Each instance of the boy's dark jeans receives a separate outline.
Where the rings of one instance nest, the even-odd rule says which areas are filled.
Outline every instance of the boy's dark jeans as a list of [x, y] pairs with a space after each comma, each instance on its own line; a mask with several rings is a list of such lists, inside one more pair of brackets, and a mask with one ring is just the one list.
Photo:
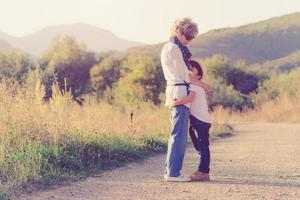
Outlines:
[[210, 169], [209, 167], [210, 165], [210, 158], [209, 139], [209, 130], [212, 124], [201, 121], [194, 117], [195, 116], [190, 115], [190, 120], [191, 126], [189, 130], [191, 136], [194, 135], [196, 136], [194, 141], [193, 142], [195, 147], [198, 151], [200, 156], [199, 171], [205, 173], [209, 173]]

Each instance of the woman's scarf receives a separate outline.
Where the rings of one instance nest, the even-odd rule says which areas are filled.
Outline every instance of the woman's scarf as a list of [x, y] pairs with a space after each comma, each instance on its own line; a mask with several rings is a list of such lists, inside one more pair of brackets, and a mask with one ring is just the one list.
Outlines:
[[181, 43], [177, 37], [172, 36], [170, 39], [171, 42], [177, 45], [180, 49], [185, 63], [188, 69], [190, 70], [190, 66], [188, 61], [191, 57], [192, 55], [186, 46]]

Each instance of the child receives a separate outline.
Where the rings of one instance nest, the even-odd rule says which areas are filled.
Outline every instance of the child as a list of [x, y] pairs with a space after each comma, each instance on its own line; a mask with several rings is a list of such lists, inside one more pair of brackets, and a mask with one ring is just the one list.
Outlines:
[[[200, 161], [198, 170], [194, 173], [190, 177], [192, 181], [210, 181], [209, 174], [210, 157], [209, 142], [209, 130], [211, 126], [211, 119], [208, 110], [207, 96], [205, 91], [202, 87], [192, 84], [190, 84], [189, 92], [188, 96], [178, 100], [174, 100], [172, 106], [174, 107], [183, 104], [191, 103], [190, 112], [190, 134], [192, 138], [193, 143], [196, 149], [200, 155]], [[197, 59], [190, 59], [189, 63], [191, 67], [191, 72], [192, 76], [200, 80], [203, 78], [205, 72], [203, 66]]]

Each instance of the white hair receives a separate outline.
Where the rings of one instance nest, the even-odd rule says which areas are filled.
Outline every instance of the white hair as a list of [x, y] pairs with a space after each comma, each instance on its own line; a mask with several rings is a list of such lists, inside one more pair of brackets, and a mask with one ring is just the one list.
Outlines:
[[198, 27], [196, 23], [191, 20], [193, 19], [187, 18], [183, 18], [176, 20], [173, 25], [171, 32], [173, 36], [178, 36], [179, 34], [184, 35], [189, 34], [191, 36], [195, 37], [198, 33]]

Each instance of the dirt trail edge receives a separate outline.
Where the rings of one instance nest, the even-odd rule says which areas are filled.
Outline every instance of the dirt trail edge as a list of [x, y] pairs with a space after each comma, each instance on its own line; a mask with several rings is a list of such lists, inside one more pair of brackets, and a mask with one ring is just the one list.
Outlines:
[[[91, 200], [152, 199], [158, 199], [183, 200], [187, 199], [196, 200], [212, 200], [233, 199], [258, 200], [262, 199], [273, 200], [300, 200], [300, 124], [263, 124], [242, 123], [233, 125], [237, 133], [236, 136], [216, 141], [211, 144], [212, 163], [211, 164], [211, 177], [212, 181], [208, 182], [172, 183], [163, 182], [163, 174], [165, 155], [161, 154], [150, 158], [142, 162], [130, 164], [124, 167], [102, 173], [79, 182], [75, 182], [58, 188], [43, 192], [22, 195], [19, 199], [34, 200]], [[198, 156], [190, 146], [186, 152], [183, 174], [188, 175], [192, 173], [197, 167]]]

